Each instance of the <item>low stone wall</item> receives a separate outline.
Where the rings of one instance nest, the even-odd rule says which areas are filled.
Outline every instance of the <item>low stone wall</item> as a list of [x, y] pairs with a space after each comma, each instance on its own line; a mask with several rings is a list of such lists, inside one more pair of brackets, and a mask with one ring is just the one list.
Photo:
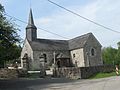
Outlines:
[[102, 65], [104, 66], [100, 66], [86, 67], [82, 67], [80, 68], [81, 72], [81, 78], [86, 78], [90, 77], [90, 76], [95, 74], [99, 72], [110, 72], [115, 71], [115, 70], [114, 66], [108, 65]]
[[54, 70], [54, 76], [59, 77], [63, 77], [75, 79], [81, 78], [81, 79], [85, 78], [83, 79], [90, 77], [90, 76], [95, 74], [99, 72], [111, 72], [115, 70], [114, 67], [115, 66], [106, 65], [108, 66], [105, 65], [103, 66], [99, 66], [85, 67], [76, 67], [62, 68], [57, 68], [55, 72]]
[[8, 79], [22, 77], [27, 77], [27, 71], [20, 69], [11, 69], [4, 68], [0, 69], [0, 78], [3, 78], [6, 79], [4, 78]]
[[17, 70], [13, 69], [0, 69], [0, 78], [17, 78], [18, 76]]
[[[115, 70], [114, 66], [107, 65], [107, 66], [105, 65], [103, 66], [99, 66], [85, 67], [69, 67], [65, 68], [67, 67], [61, 68], [55, 68], [57, 69], [53, 72], [53, 76], [56, 77], [64, 77], [74, 79], [84, 79], [90, 77], [90, 76], [95, 74], [99, 72], [110, 72], [115, 71]], [[0, 69], [0, 78], [15, 78], [24, 77], [28, 77], [29, 75], [26, 70], [18, 69], [9, 69], [5, 68], [7, 69]]]
[[57, 68], [56, 71], [52, 72], [55, 74], [52, 74], [56, 77], [60, 77], [73, 78], [77, 78], [75, 77], [80, 78], [81, 78], [81, 72], [80, 68], [71, 67], [69, 68]]

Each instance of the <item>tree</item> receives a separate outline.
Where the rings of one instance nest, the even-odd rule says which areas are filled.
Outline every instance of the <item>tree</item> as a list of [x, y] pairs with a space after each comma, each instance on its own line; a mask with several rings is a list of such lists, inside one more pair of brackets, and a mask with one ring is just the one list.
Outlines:
[[[0, 3], [0, 65], [3, 66], [4, 66], [4, 63], [9, 60], [12, 60], [18, 58], [18, 56], [20, 56], [20, 47], [19, 47], [16, 45], [20, 42], [20, 38], [18, 34], [17, 35], [17, 31], [20, 30], [14, 26], [16, 25], [5, 17], [5, 12], [4, 8]], [[16, 53], [18, 53], [19, 51], [19, 54]]]
[[111, 65], [116, 63], [117, 62], [116, 59], [116, 55], [118, 50], [114, 48], [110, 47], [106, 47], [108, 48], [103, 48], [102, 52], [102, 56], [104, 64], [111, 64]]
[[117, 43], [118, 47], [118, 50], [116, 56], [116, 64], [118, 64], [119, 66], [120, 62], [120, 42]]

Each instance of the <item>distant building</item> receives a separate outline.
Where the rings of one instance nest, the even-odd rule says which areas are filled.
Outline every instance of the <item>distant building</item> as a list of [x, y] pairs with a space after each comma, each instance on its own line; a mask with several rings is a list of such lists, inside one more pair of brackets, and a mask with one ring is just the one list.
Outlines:
[[27, 62], [26, 60], [27, 66], [27, 68], [30, 70], [38, 70], [40, 69], [41, 61], [41, 57], [44, 58], [44, 62], [47, 67], [51, 66], [54, 62], [55, 62], [58, 67], [69, 67], [73, 66], [82, 67], [96, 66], [104, 64], [101, 58], [101, 47], [102, 47], [98, 40], [96, 39], [92, 33], [88, 33], [84, 35], [68, 40], [61, 40], [43, 39], [38, 39], [37, 36], [37, 29], [35, 25], [34, 24], [33, 16], [32, 14], [32, 10], [30, 10], [29, 18], [27, 27], [26, 28], [26, 36], [22, 50], [21, 55], [21, 63], [23, 68], [25, 68], [26, 67], [24, 63], [24, 59], [27, 55]]

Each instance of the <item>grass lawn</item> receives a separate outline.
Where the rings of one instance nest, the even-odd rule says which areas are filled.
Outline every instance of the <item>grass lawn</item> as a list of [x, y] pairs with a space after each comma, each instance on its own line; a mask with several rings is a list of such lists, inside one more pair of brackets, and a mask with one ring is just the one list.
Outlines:
[[115, 72], [112, 72], [108, 73], [98, 73], [90, 77], [89, 79], [95, 79], [108, 77], [112, 76], [116, 76], [116, 73]]

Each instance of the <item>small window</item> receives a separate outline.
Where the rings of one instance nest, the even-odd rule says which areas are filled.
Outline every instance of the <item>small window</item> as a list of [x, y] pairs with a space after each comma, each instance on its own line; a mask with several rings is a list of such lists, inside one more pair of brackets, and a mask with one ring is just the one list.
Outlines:
[[75, 54], [73, 54], [73, 58], [75, 58]]
[[93, 47], [91, 50], [91, 56], [95, 56], [95, 49]]
[[45, 61], [46, 62], [47, 62], [47, 58], [46, 54], [43, 54]]

